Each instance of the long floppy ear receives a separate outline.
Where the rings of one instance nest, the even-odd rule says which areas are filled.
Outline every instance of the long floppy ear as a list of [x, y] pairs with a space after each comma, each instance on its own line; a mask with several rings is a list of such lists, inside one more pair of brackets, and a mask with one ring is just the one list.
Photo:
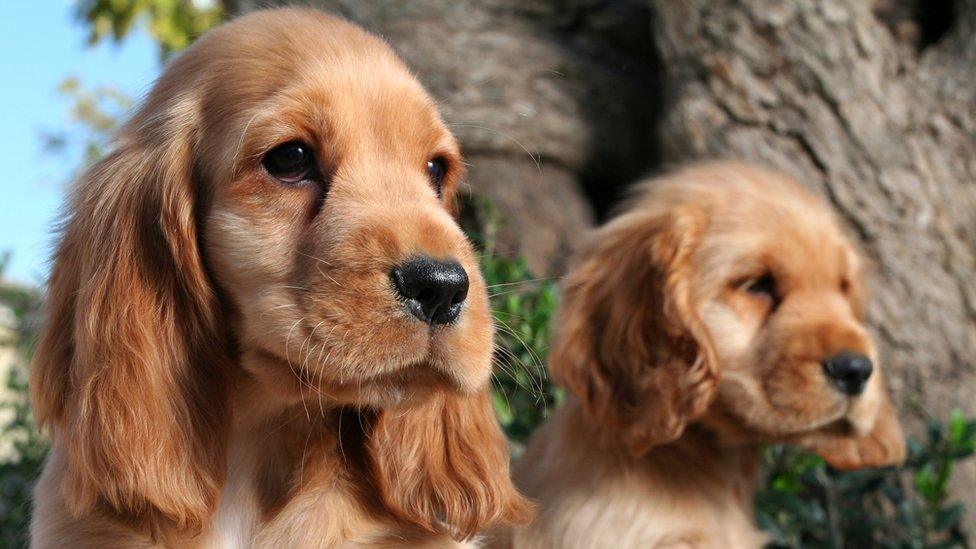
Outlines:
[[869, 425], [862, 428], [867, 432], [860, 434], [852, 432], [838, 433], [816, 433], [808, 439], [801, 441], [800, 445], [822, 456], [829, 465], [839, 470], [853, 470], [902, 464], [906, 457], [907, 451], [905, 438], [896, 411], [883, 387], [879, 378], [873, 398], [879, 399]]
[[403, 410], [381, 411], [367, 442], [367, 452], [375, 484], [384, 505], [399, 519], [433, 533], [446, 533], [459, 540], [471, 538], [481, 530], [498, 523], [526, 523], [531, 514], [531, 506], [513, 487], [509, 473], [509, 453], [486, 393], [459, 395], [440, 392], [418, 406]]
[[705, 218], [693, 208], [679, 207], [670, 211], [650, 212], [635, 208], [601, 228], [582, 252], [564, 282], [561, 307], [549, 365], [555, 379], [576, 394], [588, 416], [611, 430], [637, 455], [653, 446], [673, 441], [681, 435], [687, 422], [703, 413], [713, 399], [716, 385], [716, 363], [709, 337], [694, 308], [692, 289], [695, 274], [690, 260]]
[[196, 224], [196, 192], [192, 185], [191, 146], [186, 128], [165, 132], [149, 117], [136, 118], [122, 133], [117, 149], [87, 172], [75, 185], [49, 282], [47, 322], [31, 369], [31, 401], [40, 424], [51, 428], [56, 450], [67, 459], [60, 491], [70, 512], [81, 515], [102, 509], [154, 534], [167, 529], [198, 529], [214, 508], [223, 477], [226, 353], [220, 329], [219, 306], [200, 258]]

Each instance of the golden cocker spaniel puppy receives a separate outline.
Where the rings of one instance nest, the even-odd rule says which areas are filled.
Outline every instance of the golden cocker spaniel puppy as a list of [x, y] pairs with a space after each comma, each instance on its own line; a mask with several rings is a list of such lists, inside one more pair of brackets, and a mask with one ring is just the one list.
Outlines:
[[579, 255], [566, 279], [550, 366], [553, 376], [574, 395], [536, 435], [516, 468], [517, 485], [541, 506], [539, 519], [502, 540], [520, 548], [759, 547], [765, 540], [753, 523], [753, 501], [762, 444], [789, 442], [817, 451], [834, 467], [849, 469], [898, 463], [905, 457], [904, 437], [883, 385], [876, 349], [864, 325], [865, 294], [861, 260], [827, 206], [787, 177], [748, 165], [724, 162], [693, 166], [642, 185], [623, 213], [598, 230]]
[[249, 14], [208, 34], [171, 63], [134, 116], [119, 132], [112, 151], [81, 178], [72, 193], [50, 280], [48, 321], [33, 366], [30, 391], [37, 418], [52, 431], [53, 451], [37, 488], [32, 537], [36, 547], [141, 547], [157, 545], [215, 547], [452, 546], [491, 523], [522, 519], [528, 506], [509, 482], [507, 449], [487, 398], [493, 334], [485, 287], [473, 250], [448, 209], [463, 168], [458, 146], [421, 86], [384, 42], [361, 29], [311, 10], [287, 9]]

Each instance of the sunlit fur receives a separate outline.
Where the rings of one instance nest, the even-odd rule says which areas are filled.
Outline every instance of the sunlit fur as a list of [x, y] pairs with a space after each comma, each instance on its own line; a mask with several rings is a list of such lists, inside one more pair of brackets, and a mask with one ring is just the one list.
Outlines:
[[[289, 9], [254, 13], [213, 31], [172, 62], [135, 115], [118, 133], [112, 151], [81, 178], [72, 192], [50, 279], [48, 319], [32, 369], [31, 397], [38, 420], [52, 432], [53, 452], [36, 491], [32, 535], [35, 546], [303, 546], [452, 545], [492, 523], [524, 519], [528, 507], [509, 482], [507, 449], [487, 399], [493, 334], [486, 293], [474, 252], [448, 211], [463, 166], [458, 148], [423, 89], [383, 41], [354, 26], [310, 10]], [[468, 272], [471, 288], [458, 321], [434, 329], [412, 317], [396, 297], [388, 275], [393, 266], [417, 255], [458, 260]], [[314, 147], [325, 183], [286, 184], [263, 169], [262, 156], [276, 145], [300, 139]], [[436, 155], [446, 160], [447, 176], [442, 199], [429, 179], [425, 163]]]
[[[901, 430], [882, 383], [876, 350], [864, 326], [863, 264], [827, 206], [787, 177], [735, 162], [692, 166], [641, 185], [622, 213], [597, 231], [578, 256], [563, 285], [563, 299], [550, 365], [553, 376], [572, 393], [567, 403], [533, 438], [516, 468], [517, 485], [541, 504], [536, 523], [499, 536], [497, 544], [521, 547], [759, 547], [764, 539], [754, 525], [752, 508], [761, 447], [764, 443], [789, 442], [817, 451], [833, 466], [849, 469], [899, 463], [906, 453]], [[844, 349], [871, 356], [876, 368], [863, 395], [850, 398], [833, 387], [820, 362]], [[765, 273], [773, 274], [780, 302], [748, 290], [749, 283]]]

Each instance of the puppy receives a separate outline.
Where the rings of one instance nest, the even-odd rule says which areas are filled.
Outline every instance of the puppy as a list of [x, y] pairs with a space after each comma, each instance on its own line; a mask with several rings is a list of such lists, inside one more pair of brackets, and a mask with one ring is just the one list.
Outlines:
[[170, 65], [132, 119], [119, 131], [112, 151], [82, 177], [73, 190], [50, 278], [48, 320], [32, 367], [31, 396], [38, 421], [51, 429], [53, 450], [36, 490], [32, 537], [36, 547], [246, 546], [257, 547], [451, 546], [491, 523], [522, 520], [529, 508], [508, 480], [508, 451], [487, 399], [493, 336], [486, 291], [473, 250], [448, 210], [463, 168], [458, 146], [418, 82], [384, 42], [352, 25], [310, 10], [284, 9], [247, 15], [206, 35]]
[[834, 467], [849, 469], [897, 464], [906, 456], [902, 432], [884, 388], [877, 353], [864, 324], [865, 295], [862, 262], [828, 208], [798, 184], [781, 175], [747, 165], [723, 162], [698, 165], [641, 185], [623, 213], [598, 230], [579, 255], [566, 279], [550, 366], [553, 375], [573, 396], [536, 435], [516, 468], [517, 485], [542, 505], [538, 521], [501, 537], [498, 544], [519, 547], [760, 547], [765, 539], [754, 525], [753, 502], [762, 444], [793, 443], [818, 452]]

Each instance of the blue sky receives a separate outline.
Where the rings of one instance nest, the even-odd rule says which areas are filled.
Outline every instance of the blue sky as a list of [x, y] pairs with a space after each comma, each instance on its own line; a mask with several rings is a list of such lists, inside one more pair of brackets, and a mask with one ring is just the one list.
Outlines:
[[46, 276], [51, 240], [51, 228], [80, 155], [76, 152], [68, 155], [46, 153], [42, 144], [41, 134], [66, 127], [70, 101], [57, 93], [57, 85], [67, 77], [76, 75], [86, 87], [113, 85], [133, 97], [142, 96], [160, 71], [156, 44], [142, 31], [133, 32], [120, 46], [105, 42], [93, 48], [86, 45], [86, 31], [73, 17], [74, 0], [17, 0], [0, 6], [0, 73], [4, 76], [0, 91], [0, 121], [4, 125], [0, 140], [0, 166], [4, 167], [0, 182], [0, 252], [11, 251], [14, 257], [4, 277], [23, 283], [40, 284]]

